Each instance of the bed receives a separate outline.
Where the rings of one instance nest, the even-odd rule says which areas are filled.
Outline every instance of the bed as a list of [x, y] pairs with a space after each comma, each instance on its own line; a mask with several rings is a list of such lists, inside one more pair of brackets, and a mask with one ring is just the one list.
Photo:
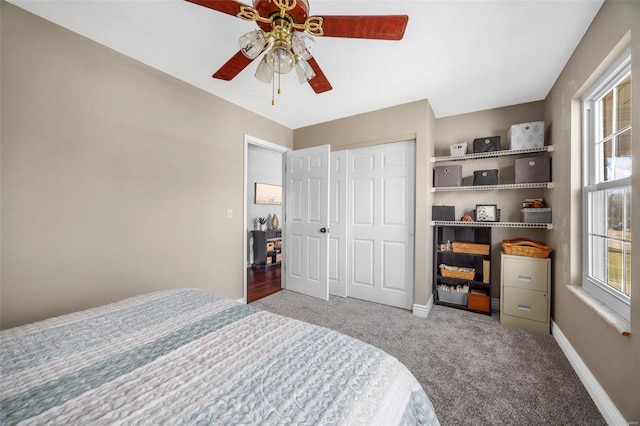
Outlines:
[[107, 424], [192, 425], [283, 424], [318, 425], [322, 424], [405, 425], [439, 424], [432, 405], [419, 383], [402, 363], [379, 349], [337, 332], [264, 311], [252, 306], [197, 289], [179, 289], [156, 292], [123, 300], [119, 302], [10, 329], [0, 332], [0, 359], [2, 372], [0, 392], [0, 424], [57, 424], [64, 425]]

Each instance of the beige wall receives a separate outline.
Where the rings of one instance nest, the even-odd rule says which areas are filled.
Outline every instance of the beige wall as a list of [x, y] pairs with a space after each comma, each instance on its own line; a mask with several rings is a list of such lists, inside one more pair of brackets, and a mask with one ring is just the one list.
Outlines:
[[[565, 287], [580, 284], [581, 258], [580, 224], [581, 220], [580, 193], [580, 96], [606, 68], [600, 65], [617, 57], [616, 47], [632, 46], [633, 156], [640, 160], [640, 1], [606, 1], [602, 7], [546, 99], [545, 106], [545, 118], [551, 125], [551, 138], [557, 148], [554, 154], [554, 169], [556, 188], [549, 194], [553, 203], [556, 227], [551, 236], [551, 245], [557, 248], [554, 272], [554, 320], [628, 421], [640, 422], [640, 295], [639, 278], [640, 252], [637, 238], [640, 234], [640, 221], [634, 221], [632, 232], [635, 239], [632, 266], [633, 296], [631, 310], [631, 336], [621, 336]], [[634, 161], [632, 186], [635, 192], [640, 186], [640, 161]], [[640, 197], [634, 196], [633, 205], [634, 217], [640, 213]]]
[[326, 144], [330, 144], [333, 150], [338, 150], [413, 139], [416, 139], [415, 248], [415, 277], [414, 304], [425, 305], [431, 295], [431, 281], [432, 265], [430, 248], [432, 239], [430, 223], [431, 211], [426, 208], [428, 189], [431, 185], [431, 169], [429, 159], [433, 154], [433, 115], [429, 103], [425, 100], [333, 121], [300, 129], [294, 130], [294, 148], [297, 149]]
[[[292, 147], [292, 131], [39, 18], [2, 1], [2, 108], [1, 307], [1, 326], [5, 328], [154, 290], [188, 286], [211, 290], [235, 299], [243, 297], [243, 155], [244, 133]], [[226, 220], [227, 208], [233, 208], [234, 219]]]
[[[544, 120], [544, 101], [539, 101], [512, 106], [448, 117], [440, 118], [435, 121], [435, 156], [445, 156], [450, 154], [450, 144], [466, 141], [468, 145], [468, 153], [473, 152], [473, 139], [490, 136], [501, 136], [501, 149], [509, 149], [507, 134], [511, 124]], [[526, 198], [548, 197], [548, 190], [541, 189], [485, 191], [467, 193], [455, 192], [433, 192], [429, 205], [436, 201], [442, 202], [444, 205], [455, 206], [457, 218], [465, 214], [471, 214], [476, 204], [496, 204], [501, 211], [501, 221], [519, 222], [521, 201]], [[518, 237], [525, 237], [544, 242], [549, 238], [549, 230], [534, 229], [492, 228], [491, 273], [492, 286], [491, 298], [500, 299], [500, 272], [501, 268], [500, 257], [502, 240]], [[463, 184], [471, 185], [474, 170], [499, 169], [499, 183], [514, 183], [514, 157], [503, 157], [455, 163], [462, 166]]]

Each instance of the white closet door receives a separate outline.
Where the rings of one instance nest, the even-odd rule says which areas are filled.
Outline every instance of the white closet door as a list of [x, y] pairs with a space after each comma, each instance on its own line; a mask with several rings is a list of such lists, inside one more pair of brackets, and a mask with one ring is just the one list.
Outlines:
[[330, 162], [330, 210], [329, 219], [330, 223], [329, 246], [329, 294], [343, 297], [347, 297], [347, 204], [348, 196], [347, 191], [348, 187], [347, 176], [347, 150], [332, 152]]
[[414, 231], [415, 145], [413, 141], [409, 141], [349, 150], [349, 235], [348, 296], [352, 297], [403, 308], [410, 309], [413, 304], [414, 278]]
[[283, 250], [285, 257], [285, 285], [287, 289], [323, 299], [328, 300], [328, 249], [329, 207], [329, 170], [330, 148], [328, 144], [323, 146], [286, 152], [286, 171], [285, 244]]

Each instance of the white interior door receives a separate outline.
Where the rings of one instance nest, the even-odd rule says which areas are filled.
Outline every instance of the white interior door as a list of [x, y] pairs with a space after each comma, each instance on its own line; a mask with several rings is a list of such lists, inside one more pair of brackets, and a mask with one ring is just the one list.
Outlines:
[[347, 223], [348, 184], [347, 179], [348, 159], [347, 150], [332, 151], [330, 161], [330, 212], [329, 219], [330, 223], [329, 246], [329, 294], [343, 297], [347, 297], [347, 232], [348, 228]]
[[329, 173], [330, 145], [325, 145], [306, 149], [290, 151], [286, 154], [286, 173], [285, 242], [284, 250], [285, 256], [285, 285], [287, 289], [327, 300], [329, 296], [328, 283], [329, 196]]
[[350, 184], [349, 225], [349, 237], [348, 296], [404, 308], [410, 309], [413, 303], [414, 275], [414, 229], [415, 145], [413, 141], [409, 141], [349, 150], [349, 179]]

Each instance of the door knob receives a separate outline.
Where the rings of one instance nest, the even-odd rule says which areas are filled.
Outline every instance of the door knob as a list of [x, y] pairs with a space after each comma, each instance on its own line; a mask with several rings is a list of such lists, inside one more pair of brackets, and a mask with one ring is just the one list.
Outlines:
[[328, 229], [323, 227], [323, 228], [320, 229], [320, 232], [323, 233], [327, 233], [328, 231]]

